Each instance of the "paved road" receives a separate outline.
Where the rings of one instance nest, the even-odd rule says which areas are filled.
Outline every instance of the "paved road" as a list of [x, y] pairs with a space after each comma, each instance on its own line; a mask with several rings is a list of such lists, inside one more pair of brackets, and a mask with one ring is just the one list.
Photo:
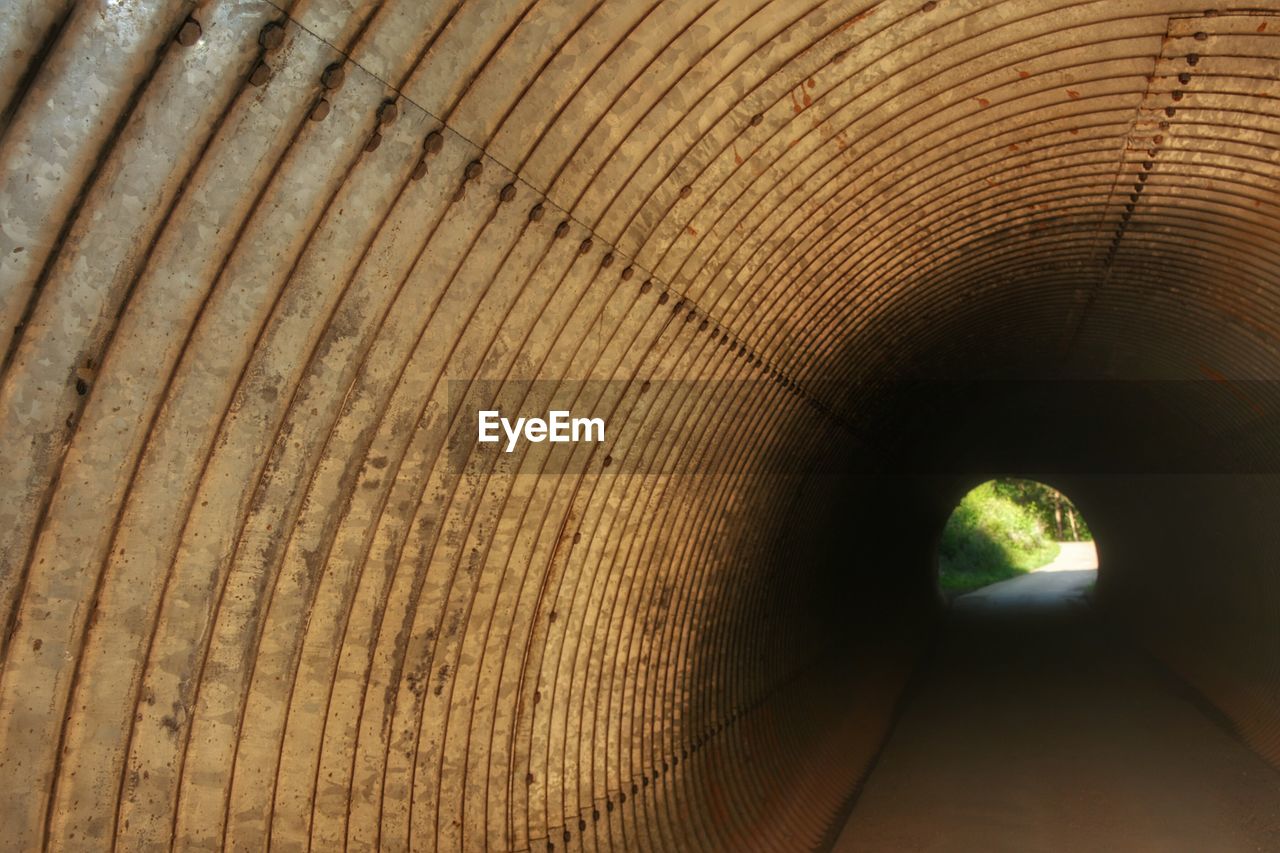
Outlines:
[[1159, 672], [1138, 650], [1101, 626], [1087, 601], [1094, 574], [1091, 546], [1068, 546], [1054, 566], [959, 597], [934, 659], [924, 670], [834, 850], [841, 852], [964, 851], [1035, 853], [1039, 851], [1280, 851], [1280, 776], [1205, 714], [1176, 682]]

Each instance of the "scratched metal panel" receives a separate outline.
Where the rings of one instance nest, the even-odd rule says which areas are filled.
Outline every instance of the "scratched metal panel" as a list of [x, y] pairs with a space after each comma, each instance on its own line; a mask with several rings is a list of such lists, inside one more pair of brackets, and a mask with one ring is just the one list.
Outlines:
[[[821, 846], [874, 752], [910, 663], [911, 637], [874, 637], [878, 652], [820, 657], [859, 639], [811, 616], [865, 530], [838, 514], [857, 482], [809, 474], [888, 452], [866, 442], [896, 414], [875, 383], [918, 370], [1065, 369], [1089, 376], [1273, 376], [1280, 356], [1280, 283], [1274, 250], [1280, 116], [1273, 99], [1280, 10], [1206, 15], [1206, 0], [949, 0], [380, 2], [227, 0], [204, 4], [4, 4], [0, 9], [0, 81], [10, 93], [0, 145], [0, 321], [0, 609], [6, 615], [0, 690], [0, 766], [27, 779], [0, 811], [16, 847], [371, 849], [807, 849]], [[1177, 609], [1197, 585], [1190, 562], [1163, 580], [1171, 593], [1136, 621], [1151, 645], [1219, 705], [1262, 754], [1280, 761], [1279, 659], [1244, 642], [1275, 633], [1277, 587], [1259, 552], [1236, 552], [1227, 588], [1257, 593], [1230, 630]], [[479, 407], [553, 405], [610, 413], [606, 446], [524, 446], [508, 457], [449, 443]], [[1245, 408], [1198, 407], [1185, 420], [1268, 456], [1278, 450]], [[1269, 544], [1270, 516], [1233, 490], [1206, 484], [1186, 500], [1215, 494], [1238, 510], [1239, 541]], [[1135, 481], [1124, 499], [1079, 485], [1114, 530], [1160, 494]], [[1214, 530], [1188, 528], [1187, 553], [1209, 560]]]

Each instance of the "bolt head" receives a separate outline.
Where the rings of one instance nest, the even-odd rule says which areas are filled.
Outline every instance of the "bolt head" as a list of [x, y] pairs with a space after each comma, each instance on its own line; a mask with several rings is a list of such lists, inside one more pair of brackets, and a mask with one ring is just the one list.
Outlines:
[[378, 118], [379, 124], [384, 126], [393, 123], [397, 118], [399, 114], [399, 110], [398, 106], [394, 100], [388, 100], [379, 107]]
[[499, 197], [502, 202], [510, 202], [515, 198], [517, 191], [516, 186], [510, 182], [502, 188], [499, 193]]
[[341, 87], [345, 80], [345, 70], [342, 63], [333, 63], [325, 69], [321, 76], [321, 83], [326, 89], [335, 90]]
[[318, 122], [324, 120], [330, 112], [331, 106], [329, 102], [325, 99], [321, 98], [315, 104], [309, 114], [310, 120]]
[[271, 74], [271, 68], [264, 62], [259, 62], [254, 68], [250, 74], [247, 82], [256, 87], [260, 87], [266, 84], [270, 80]]
[[190, 47], [196, 44], [202, 36], [202, 27], [194, 18], [187, 18], [182, 25], [177, 33], [176, 38], [179, 44], [185, 47]]
[[438, 131], [432, 131], [425, 136], [424, 143], [424, 148], [428, 154], [433, 155], [437, 154], [442, 150], [443, 144], [443, 135]]
[[374, 132], [370, 137], [366, 144], [364, 151], [367, 153], [371, 153], [377, 150], [381, 144], [382, 140], [381, 134]]
[[425, 158], [418, 161], [410, 175], [411, 180], [417, 181], [425, 177], [428, 171], [428, 167]]
[[285, 36], [285, 30], [282, 24], [278, 22], [270, 22], [261, 29], [259, 37], [259, 43], [262, 48], [266, 50], [274, 50], [278, 48], [283, 44]]
[[478, 160], [472, 161], [465, 167], [464, 174], [467, 180], [472, 180], [480, 176], [483, 171], [483, 163]]

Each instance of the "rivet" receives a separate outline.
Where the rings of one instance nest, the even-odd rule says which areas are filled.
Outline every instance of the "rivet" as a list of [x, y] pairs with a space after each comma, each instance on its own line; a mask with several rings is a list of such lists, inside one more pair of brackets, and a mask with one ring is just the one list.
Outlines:
[[78, 395], [83, 396], [88, 393], [89, 387], [86, 381], [82, 378], [77, 378], [75, 384], [75, 388]]
[[472, 180], [480, 176], [483, 171], [483, 165], [481, 161], [477, 160], [472, 160], [465, 168], [464, 175], [467, 180]]
[[581, 540], [581, 532], [575, 532], [573, 538], [573, 544], [578, 544]]
[[266, 84], [269, 80], [271, 76], [271, 69], [265, 62], [259, 62], [249, 75], [248, 82], [255, 87], [260, 87]]
[[1153, 161], [1148, 160], [1143, 162], [1142, 168], [1145, 170], [1151, 170], [1154, 164]]
[[410, 175], [411, 180], [417, 181], [425, 177], [428, 172], [428, 166], [425, 158], [419, 160], [413, 169]]
[[612, 459], [611, 455], [606, 455], [603, 460], [602, 463], [604, 467], [609, 467], [612, 463]]
[[1176, 108], [1171, 106], [1165, 108], [1165, 114], [1170, 117], [1176, 116]]
[[639, 785], [633, 782], [631, 786], [631, 792], [633, 795], [639, 793]]
[[1207, 41], [1209, 35], [1205, 32], [1201, 31], [1202, 32], [1196, 32], [1194, 35], [1195, 40], [1200, 41]]
[[1157, 126], [1162, 130], [1168, 130], [1170, 126], [1169, 121], [1161, 120]]
[[614, 261], [614, 256], [612, 252], [608, 252], [601, 259], [601, 268], [607, 268], [611, 267]]
[[657, 301], [659, 305], [665, 304], [668, 300], [669, 296], [667, 292], [662, 292], [659, 296]]
[[606, 811], [612, 812], [614, 808], [614, 804], [611, 799], [606, 801]]
[[625, 803], [627, 795], [625, 791], [624, 792], [620, 792], [619, 797], [619, 803]]
[[395, 100], [386, 100], [380, 107], [378, 113], [378, 120], [380, 125], [388, 125], [394, 122], [397, 118], [399, 114], [399, 108]]
[[593, 821], [597, 821], [600, 819], [601, 815], [600, 811], [597, 809], [593, 809], [592, 813], [592, 817]]
[[557, 620], [558, 616], [556, 611], [552, 610], [549, 614], [549, 622], [553, 623]]
[[690, 322], [696, 318], [696, 310], [690, 310], [688, 314], [686, 315], [685, 320], [686, 323]]
[[377, 150], [383, 140], [381, 134], [374, 132], [370, 137], [364, 149], [365, 153], [371, 153]]
[[329, 102], [325, 99], [321, 98], [315, 104], [309, 114], [310, 120], [319, 122], [325, 119], [330, 112], [331, 106]]
[[425, 136], [424, 141], [424, 148], [428, 154], [434, 155], [440, 152], [443, 146], [443, 135], [438, 131], [432, 131]]
[[580, 245], [579, 250], [579, 254], [584, 255], [590, 252], [594, 242], [590, 239], [584, 239]]
[[324, 87], [331, 90], [340, 88], [343, 84], [345, 80], [345, 70], [342, 63], [333, 63], [326, 68], [321, 76], [321, 82]]
[[549, 851], [554, 851], [555, 849], [554, 843], [551, 839], [546, 842], [548, 852]]
[[1178, 75], [1178, 81], [1184, 85], [1188, 84], [1192, 80], [1192, 75], [1188, 72], [1183, 72]]
[[533, 773], [526, 773], [526, 783], [531, 785], [534, 781], [534, 777]]
[[648, 379], [642, 382], [640, 389], [641, 393], [646, 392], [651, 388], [651, 383]]
[[194, 18], [187, 18], [182, 25], [176, 35], [176, 39], [179, 44], [185, 47], [190, 47], [196, 44], [202, 36], [202, 27]]
[[1178, 101], [1182, 100], [1183, 96], [1183, 91], [1174, 91], [1171, 96], [1174, 101]]
[[259, 36], [259, 43], [262, 48], [266, 50], [274, 50], [280, 47], [283, 43], [285, 36], [285, 31], [283, 26], [278, 22], [269, 22], [261, 30]]
[[541, 696], [540, 690], [535, 690], [533, 700], [535, 704], [540, 702]]
[[640, 293], [644, 294], [648, 293], [652, 286], [651, 281], [647, 280], [640, 286]]
[[578, 824], [580, 831], [585, 831], [587, 824], [585, 820], [580, 818]]
[[763, 121], [763, 114], [754, 114], [750, 120], [750, 125], [753, 127], [759, 126]]
[[729, 333], [724, 333], [721, 338], [720, 345], [724, 345], [728, 343], [730, 339]]
[[569, 233], [570, 227], [568, 221], [563, 221], [557, 225], [554, 234], [555, 238], [559, 239], [564, 237]]
[[543, 218], [545, 210], [543, 203], [536, 203], [531, 209], [529, 215], [529, 220], [532, 222], [538, 222]]
[[934, 2], [934, 0], [929, 0], [929, 2], [924, 3], [922, 7], [922, 11], [927, 12], [931, 12], [935, 10], [937, 6], [937, 2]]
[[512, 182], [503, 186], [499, 193], [499, 198], [501, 202], [510, 202], [515, 198], [517, 191], [516, 187]]
[[1189, 53], [1186, 57], [1186, 61], [1188, 65], [1193, 66], [1197, 65], [1200, 58], [1197, 53]]
[[629, 280], [633, 277], [634, 273], [634, 268], [630, 265], [622, 270], [621, 275], [621, 280], [625, 281]]
[[692, 187], [688, 185], [684, 185], [679, 191], [679, 198], [687, 198], [692, 192]]
[[571, 832], [566, 829], [563, 833], [563, 838], [565, 842], [569, 842], [571, 839]]
[[1126, 214], [1130, 214], [1134, 211], [1135, 207], [1135, 203], [1130, 203], [1125, 205]]
[[457, 203], [463, 201], [466, 196], [466, 184], [462, 183], [456, 190], [452, 198], [452, 203]]
[[703, 320], [699, 326], [699, 331], [705, 331], [709, 327], [709, 323], [707, 320]]
[[1137, 176], [1138, 181], [1143, 183], [1147, 180], [1148, 176], [1140, 173]]

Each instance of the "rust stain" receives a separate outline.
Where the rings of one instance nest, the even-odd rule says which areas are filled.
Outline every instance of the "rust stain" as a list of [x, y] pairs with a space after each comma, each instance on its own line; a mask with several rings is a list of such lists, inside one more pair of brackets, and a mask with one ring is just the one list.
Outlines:
[[1259, 415], [1263, 414], [1264, 409], [1235, 382], [1211, 367], [1201, 364], [1200, 369], [1203, 375], [1214, 382], [1227, 388], [1233, 396], [1250, 408], [1253, 413]]
[[990, 102], [987, 98], [978, 97], [974, 99], [984, 108], [990, 106]]

